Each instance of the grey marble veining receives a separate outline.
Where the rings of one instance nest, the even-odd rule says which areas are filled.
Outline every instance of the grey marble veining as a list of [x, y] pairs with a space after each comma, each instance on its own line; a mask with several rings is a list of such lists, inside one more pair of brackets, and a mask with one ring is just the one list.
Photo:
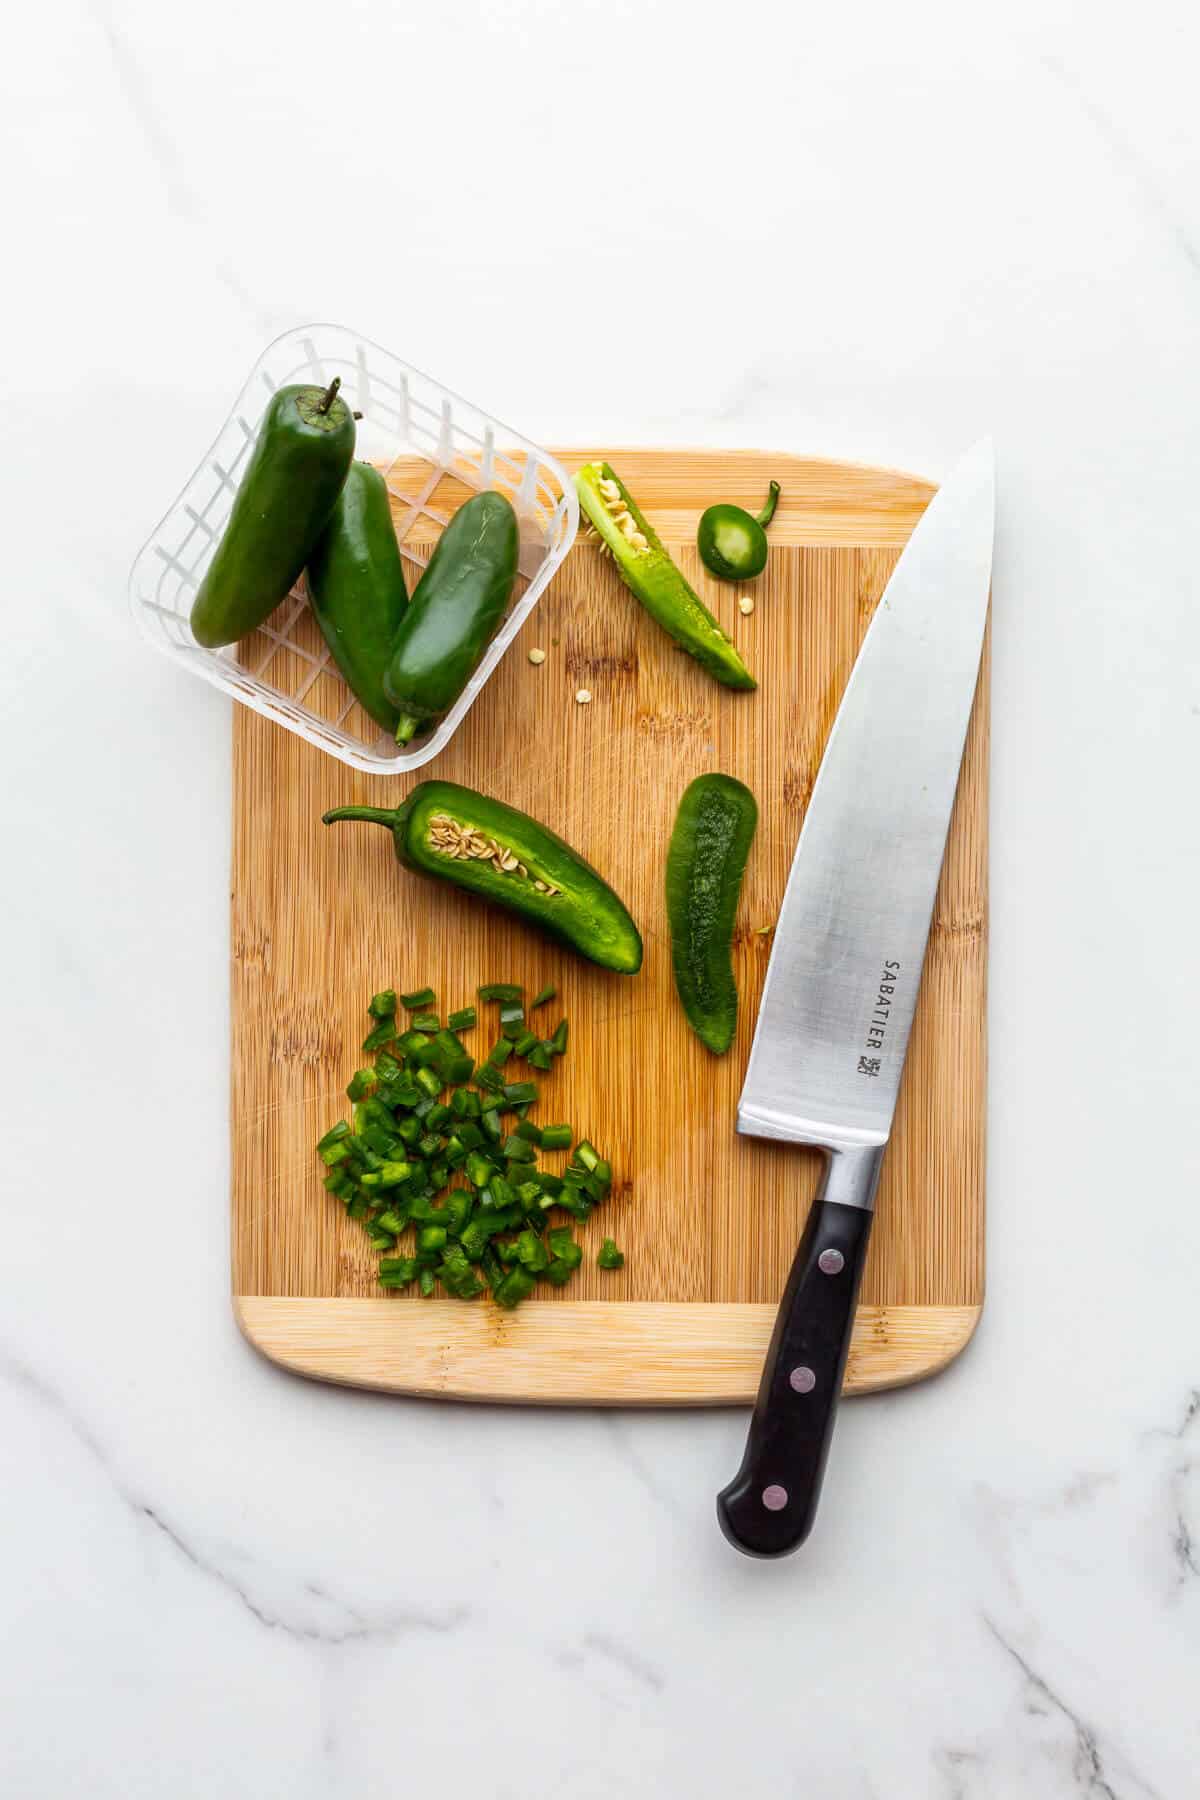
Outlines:
[[[5, 283], [6, 647], [0, 666], [5, 812], [5, 1300], [0, 1312], [0, 1791], [18, 1800], [483, 1795], [489, 1800], [723, 1800], [753, 1785], [807, 1800], [1183, 1800], [1200, 1793], [1200, 1367], [1195, 940], [1200, 871], [1200, 594], [1195, 546], [1200, 435], [1200, 144], [1194, 11], [1022, 0], [987, 14], [945, 0], [812, 11], [777, 2], [583, 6], [212, 5], [191, 15], [144, 0], [46, 0], [1, 73], [10, 272]], [[425, 1405], [291, 1381], [246, 1348], [227, 1309], [227, 922], [229, 715], [223, 700], [140, 647], [123, 608], [124, 574], [269, 335], [321, 315], [352, 322], [541, 441], [756, 443], [941, 472], [985, 429], [996, 436], [1001, 494], [995, 581], [988, 1309], [971, 1351], [938, 1382], [844, 1407], [817, 1532], [801, 1556], [775, 1568], [737, 1559], [716, 1532], [712, 1498], [741, 1455], [741, 1415], [547, 1413]]]

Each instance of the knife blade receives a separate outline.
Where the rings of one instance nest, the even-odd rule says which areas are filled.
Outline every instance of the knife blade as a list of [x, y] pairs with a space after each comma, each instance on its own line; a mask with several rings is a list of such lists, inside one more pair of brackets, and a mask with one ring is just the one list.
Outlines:
[[982, 440], [957, 464], [915, 527], [877, 606], [847, 684], [807, 809], [779, 916], [737, 1118], [738, 1132], [823, 1148], [827, 1167], [785, 1289], [738, 1476], [718, 1497], [719, 1522], [730, 1541], [751, 1555], [776, 1556], [797, 1548], [812, 1527], [837, 1407], [882, 1160], [896, 1106], [978, 672], [989, 597], [994, 519], [994, 460], [990, 440]]

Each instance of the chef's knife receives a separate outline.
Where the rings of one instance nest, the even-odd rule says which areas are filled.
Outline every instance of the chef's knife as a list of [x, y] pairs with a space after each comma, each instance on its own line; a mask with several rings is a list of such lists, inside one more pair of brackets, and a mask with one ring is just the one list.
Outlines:
[[717, 1499], [720, 1524], [730, 1541], [748, 1554], [771, 1557], [793, 1550], [807, 1537], [814, 1518], [848, 1350], [879, 1173], [895, 1110], [978, 670], [989, 596], [994, 514], [993, 453], [986, 439], [964, 457], [924, 511], [885, 588], [848, 681], [804, 819], [777, 926], [737, 1120], [739, 1133], [823, 1148], [828, 1162], [784, 1293], [738, 1475]]

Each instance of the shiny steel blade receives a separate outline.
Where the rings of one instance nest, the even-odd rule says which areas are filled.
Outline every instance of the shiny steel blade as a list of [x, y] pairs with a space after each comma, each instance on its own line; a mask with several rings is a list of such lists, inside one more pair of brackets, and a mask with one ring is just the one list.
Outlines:
[[806, 813], [776, 930], [757, 1026], [738, 1112], [738, 1130], [755, 1135], [836, 1145], [885, 1143], [890, 1131], [918, 990], [928, 931], [976, 682], [989, 594], [994, 516], [994, 472], [991, 440], [983, 440], [958, 464], [920, 519], [882, 595], [846, 687]]

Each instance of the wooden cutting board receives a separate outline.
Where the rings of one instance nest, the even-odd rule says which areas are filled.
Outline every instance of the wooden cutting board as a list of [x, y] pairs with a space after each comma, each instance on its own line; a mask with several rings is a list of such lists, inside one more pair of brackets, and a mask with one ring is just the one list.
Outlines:
[[[760, 680], [755, 695], [720, 689], [643, 614], [597, 546], [581, 537], [446, 752], [413, 777], [379, 778], [356, 773], [244, 708], [235, 708], [232, 933], [233, 1292], [240, 1327], [269, 1358], [314, 1377], [401, 1392], [510, 1401], [610, 1403], [744, 1403], [754, 1396], [779, 1294], [821, 1169], [820, 1154], [735, 1136], [734, 1116], [781, 895], [821, 753], [863, 633], [901, 548], [934, 489], [897, 472], [752, 452], [631, 450], [607, 453]], [[560, 998], [541, 1017], [570, 1016], [570, 1052], [545, 1079], [539, 1117], [572, 1120], [614, 1163], [614, 1193], [584, 1229], [585, 1263], [574, 1285], [506, 1313], [490, 1304], [380, 1294], [367, 1238], [323, 1189], [314, 1141], [343, 1112], [373, 990], [433, 984], [443, 1011], [464, 1004], [484, 980], [558, 984]], [[986, 652], [846, 1379], [850, 1392], [903, 1384], [943, 1368], [970, 1339], [983, 1299], [987, 675]], [[631, 979], [596, 970], [457, 892], [402, 872], [385, 833], [369, 826], [322, 828], [321, 811], [341, 802], [395, 805], [423, 773], [482, 788], [552, 824], [607, 876], [640, 922], [647, 948], [642, 974]], [[715, 1060], [688, 1031], [673, 991], [662, 881], [666, 846], [682, 788], [706, 769], [735, 774], [757, 794], [761, 819], [744, 886], [735, 950], [741, 1019], [733, 1051]], [[766, 573], [752, 586], [754, 613], [741, 616], [735, 590], [707, 577], [694, 550], [698, 512], [718, 498], [758, 509], [773, 475], [784, 487]], [[614, 1235], [628, 1258], [619, 1274], [595, 1268], [600, 1236]], [[484, 1008], [468, 1045], [482, 1056], [496, 1033]], [[596, 452], [561, 452], [572, 470]]]

